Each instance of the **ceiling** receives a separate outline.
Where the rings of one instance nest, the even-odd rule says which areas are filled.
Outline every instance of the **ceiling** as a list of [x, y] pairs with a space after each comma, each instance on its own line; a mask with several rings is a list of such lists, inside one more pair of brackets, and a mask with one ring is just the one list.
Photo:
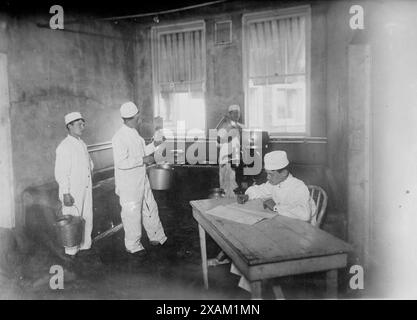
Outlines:
[[[129, 0], [116, 0], [110, 1], [100, 0], [39, 0], [34, 3], [28, 3], [28, 1], [18, 0], [2, 0], [0, 4], [0, 11], [15, 14], [21, 14], [40, 13], [45, 12], [49, 13], [49, 8], [53, 5], [58, 4], [62, 6], [65, 12], [70, 13], [80, 13], [93, 14], [103, 16], [112, 16], [131, 15], [149, 13], [187, 7], [212, 2], [217, 0]], [[225, 1], [235, 1], [233, 0], [222, 0]]]

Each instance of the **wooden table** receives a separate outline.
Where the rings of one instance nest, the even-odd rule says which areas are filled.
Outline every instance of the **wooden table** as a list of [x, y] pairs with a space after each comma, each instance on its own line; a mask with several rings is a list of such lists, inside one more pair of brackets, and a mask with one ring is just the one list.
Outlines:
[[[228, 256], [243, 275], [247, 278], [251, 285], [252, 298], [259, 300], [262, 296], [262, 280], [285, 276], [321, 271], [326, 271], [327, 298], [337, 298], [337, 269], [346, 267], [347, 261], [347, 253], [352, 249], [349, 244], [303, 221], [279, 216], [250, 225], [243, 224], [217, 217], [206, 213], [209, 210], [219, 205], [233, 203], [234, 199], [209, 199], [203, 200], [190, 201], [193, 211], [193, 215], [199, 225], [199, 231], [204, 285], [208, 290], [208, 270], [205, 233], [207, 232]], [[280, 292], [279, 286], [276, 291]]]

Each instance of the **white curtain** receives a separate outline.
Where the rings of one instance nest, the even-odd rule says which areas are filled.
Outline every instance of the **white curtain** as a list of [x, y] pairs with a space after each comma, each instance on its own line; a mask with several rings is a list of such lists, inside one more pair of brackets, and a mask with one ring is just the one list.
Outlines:
[[285, 79], [284, 76], [294, 75], [294, 76], [305, 73], [306, 68], [305, 45], [306, 41], [305, 34], [305, 16], [297, 16], [283, 19], [278, 19], [249, 23], [249, 76], [255, 84], [272, 83], [283, 83]]
[[271, 132], [286, 133], [303, 133], [306, 129], [306, 27], [306, 16], [301, 15], [284, 18], [271, 17], [261, 21], [249, 21], [247, 25], [248, 57], [248, 122], [250, 127], [261, 127]]
[[181, 30], [158, 34], [157, 39], [158, 50], [157, 57], [158, 61], [157, 78], [159, 90], [158, 97], [158, 115], [164, 118], [164, 122], [167, 128], [175, 128], [178, 121], [184, 121], [187, 129], [199, 128], [200, 129], [205, 129], [205, 104], [204, 100], [205, 82], [205, 70], [204, 39], [203, 28], [185, 31]]
[[159, 35], [159, 60], [158, 81], [162, 92], [176, 92], [203, 91], [205, 78], [203, 62], [203, 37], [202, 30], [194, 30], [192, 31], [178, 32]]

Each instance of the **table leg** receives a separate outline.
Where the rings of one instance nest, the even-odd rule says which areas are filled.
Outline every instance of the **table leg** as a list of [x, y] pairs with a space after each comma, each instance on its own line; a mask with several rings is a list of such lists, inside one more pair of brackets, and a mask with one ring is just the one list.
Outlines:
[[254, 299], [261, 299], [262, 297], [262, 281], [254, 281], [252, 282], [251, 283], [251, 298]]
[[208, 266], [207, 261], [206, 242], [206, 238], [205, 231], [201, 226], [199, 223], [199, 232], [200, 244], [202, 263], [203, 277], [205, 290], [206, 289], [208, 289]]
[[337, 292], [338, 282], [337, 278], [338, 276], [337, 272], [338, 270], [337, 269], [333, 269], [326, 272], [326, 295], [328, 299], [337, 299]]

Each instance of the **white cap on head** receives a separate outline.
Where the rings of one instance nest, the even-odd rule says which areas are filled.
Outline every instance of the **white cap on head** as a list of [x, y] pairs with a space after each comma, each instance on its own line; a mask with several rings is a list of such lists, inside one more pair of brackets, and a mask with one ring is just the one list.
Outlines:
[[229, 112], [234, 111], [239, 111], [240, 113], [240, 106], [235, 104], [236, 105], [230, 105], [228, 109]]
[[82, 113], [76, 112], [72, 112], [66, 115], [65, 116], [65, 125], [67, 125], [72, 122], [76, 120], [83, 119], [84, 121], [84, 119], [81, 114]]
[[278, 170], [286, 167], [289, 163], [286, 152], [284, 151], [273, 151], [271, 152], [266, 154], [264, 158], [265, 168], [267, 170]]
[[136, 105], [132, 102], [129, 101], [121, 105], [120, 112], [122, 118], [130, 118], [134, 116], [138, 113], [138, 109]]

